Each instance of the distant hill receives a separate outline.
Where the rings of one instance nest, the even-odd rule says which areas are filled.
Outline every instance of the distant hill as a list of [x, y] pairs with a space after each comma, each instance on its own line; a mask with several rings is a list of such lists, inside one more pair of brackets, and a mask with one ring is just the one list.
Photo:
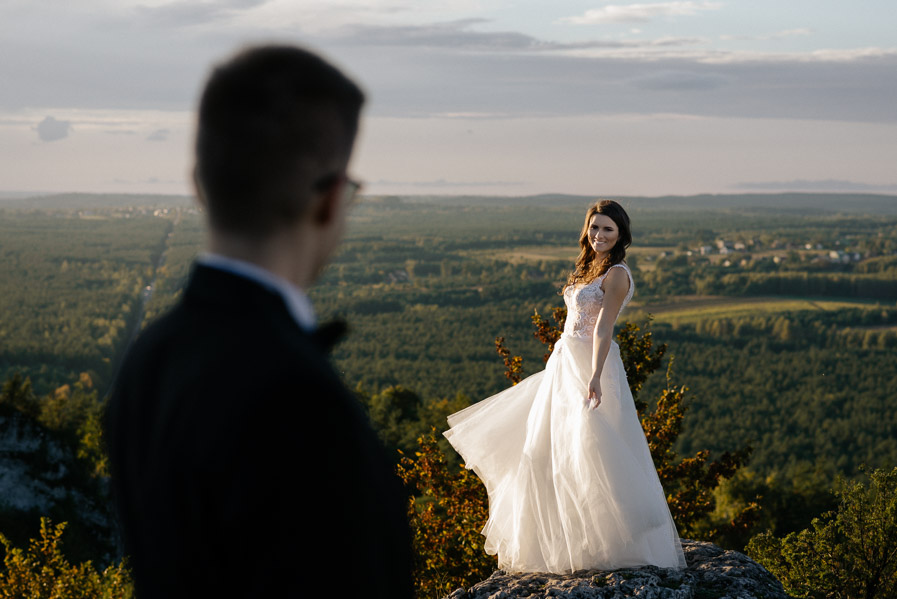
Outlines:
[[706, 194], [690, 196], [635, 197], [627, 198], [643, 209], [652, 206], [670, 209], [694, 210], [721, 209], [774, 209], [778, 211], [806, 211], [840, 213], [853, 215], [866, 214], [893, 215], [897, 214], [897, 195], [854, 193], [760, 193], [756, 194]]
[[[545, 207], [552, 206], [570, 206], [583, 207], [598, 198], [612, 198], [635, 208], [662, 208], [668, 210], [760, 210], [769, 209], [788, 212], [821, 212], [851, 214], [897, 215], [897, 195], [862, 193], [774, 193], [675, 195], [649, 197], [645, 196], [577, 195], [549, 193], [529, 196], [425, 195], [390, 196], [374, 195], [368, 197], [368, 201], [390, 205], [413, 204], [440, 204], [446, 206], [469, 206], [473, 205]], [[23, 209], [66, 210], [91, 210], [135, 206], [152, 207], [195, 206], [195, 200], [192, 196], [143, 194], [93, 193], [69, 193], [26, 196], [21, 193], [0, 193], [0, 207]]]
[[105, 194], [87, 193], [63, 193], [22, 197], [19, 193], [17, 198], [5, 200], [0, 204], [0, 208], [47, 210], [90, 210], [133, 207], [189, 207], [195, 205], [195, 199], [189, 196], [146, 194], [129, 194], [109, 193]]
[[615, 199], [627, 206], [642, 208], [662, 208], [668, 210], [749, 210], [773, 209], [777, 211], [803, 212], [807, 211], [852, 214], [870, 214], [897, 215], [897, 195], [862, 193], [761, 193], [739, 194], [704, 194], [685, 196], [672, 195], [662, 196], [619, 196], [602, 194], [590, 195], [578, 195], [547, 193], [530, 196], [389, 196], [405, 202], [464, 206], [477, 205], [502, 206], [585, 206], [599, 198]]

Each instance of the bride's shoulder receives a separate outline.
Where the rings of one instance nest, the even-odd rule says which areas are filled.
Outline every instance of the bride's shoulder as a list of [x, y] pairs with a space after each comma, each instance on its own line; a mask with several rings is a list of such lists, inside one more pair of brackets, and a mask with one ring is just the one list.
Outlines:
[[605, 293], [612, 289], [616, 292], [625, 294], [624, 301], [624, 305], [631, 298], [634, 291], [634, 284], [629, 266], [624, 263], [613, 264], [602, 276], [602, 287]]
[[605, 287], [608, 283], [613, 284], [628, 285], [631, 280], [631, 272], [628, 267], [623, 262], [610, 266], [601, 278], [604, 279]]
[[610, 270], [616, 268], [618, 268], [623, 270], [630, 274], [631, 274], [631, 270], [628, 265], [624, 262], [620, 262], [620, 263], [613, 264], [609, 269]]
[[[602, 279], [613, 278], [631, 279], [632, 275], [631, 271], [627, 264], [620, 262], [610, 266], [601, 277]], [[625, 275], [621, 271], [625, 271]]]

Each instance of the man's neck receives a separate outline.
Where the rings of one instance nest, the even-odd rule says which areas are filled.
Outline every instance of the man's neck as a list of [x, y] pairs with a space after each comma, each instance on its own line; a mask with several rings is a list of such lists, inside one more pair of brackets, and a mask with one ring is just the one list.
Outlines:
[[301, 289], [308, 289], [317, 276], [317, 253], [313, 231], [302, 231], [298, 226], [294, 229], [286, 229], [261, 239], [249, 238], [212, 229], [209, 233], [209, 252], [254, 264], [292, 283]]

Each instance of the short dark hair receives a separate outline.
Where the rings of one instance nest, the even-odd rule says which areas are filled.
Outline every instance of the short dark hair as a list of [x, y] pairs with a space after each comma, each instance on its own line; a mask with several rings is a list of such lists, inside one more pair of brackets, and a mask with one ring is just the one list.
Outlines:
[[196, 142], [196, 182], [207, 206], [211, 225], [225, 231], [254, 236], [263, 236], [285, 224], [292, 224], [302, 218], [314, 193], [334, 182], [347, 166], [353, 146], [364, 96], [360, 88], [336, 68], [315, 54], [294, 46], [261, 46], [248, 48], [214, 69], [205, 87], [200, 101]]

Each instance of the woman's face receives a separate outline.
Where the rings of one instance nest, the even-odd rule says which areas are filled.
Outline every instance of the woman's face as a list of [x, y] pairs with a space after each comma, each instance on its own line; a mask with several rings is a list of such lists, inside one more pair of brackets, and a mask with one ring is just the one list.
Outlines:
[[601, 214], [596, 214], [591, 217], [587, 234], [588, 238], [589, 244], [596, 253], [599, 259], [604, 257], [615, 245], [619, 237], [619, 229], [615, 222], [608, 216]]

